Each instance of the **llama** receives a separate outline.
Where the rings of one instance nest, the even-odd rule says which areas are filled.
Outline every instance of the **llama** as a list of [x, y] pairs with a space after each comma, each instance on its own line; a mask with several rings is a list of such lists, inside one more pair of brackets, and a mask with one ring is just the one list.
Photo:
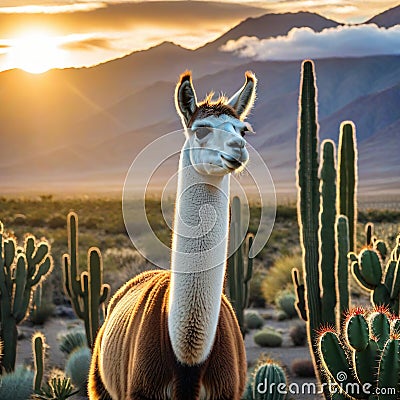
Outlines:
[[233, 310], [223, 291], [226, 263], [229, 226], [229, 185], [230, 173], [243, 169], [249, 157], [244, 136], [246, 132], [252, 131], [251, 126], [244, 121], [255, 101], [256, 77], [247, 71], [245, 85], [229, 100], [223, 97], [213, 103], [211, 94], [201, 103], [197, 102], [190, 71], [181, 76], [175, 92], [175, 103], [185, 129], [186, 141], [181, 151], [178, 174], [178, 183], [172, 242], [171, 271], [159, 270], [144, 272], [126, 283], [114, 296], [110, 302], [106, 319], [99, 331], [95, 343], [89, 377], [89, 396], [91, 400], [130, 400], [171, 399], [178, 400], [217, 399], [238, 400], [244, 390], [247, 366], [243, 339]]

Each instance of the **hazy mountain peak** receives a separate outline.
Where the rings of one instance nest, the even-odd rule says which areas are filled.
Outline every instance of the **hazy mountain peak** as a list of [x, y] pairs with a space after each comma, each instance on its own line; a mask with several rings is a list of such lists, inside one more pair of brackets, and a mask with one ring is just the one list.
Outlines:
[[374, 23], [382, 27], [387, 27], [387, 28], [395, 25], [400, 24], [400, 5], [397, 6], [392, 8], [385, 11], [370, 19], [367, 23]]

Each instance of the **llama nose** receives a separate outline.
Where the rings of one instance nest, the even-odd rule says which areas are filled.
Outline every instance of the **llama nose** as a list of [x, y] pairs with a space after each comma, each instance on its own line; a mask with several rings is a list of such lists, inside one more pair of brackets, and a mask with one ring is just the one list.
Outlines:
[[233, 148], [237, 148], [241, 149], [245, 147], [245, 141], [243, 138], [239, 137], [236, 137], [229, 140], [228, 139], [227, 145]]

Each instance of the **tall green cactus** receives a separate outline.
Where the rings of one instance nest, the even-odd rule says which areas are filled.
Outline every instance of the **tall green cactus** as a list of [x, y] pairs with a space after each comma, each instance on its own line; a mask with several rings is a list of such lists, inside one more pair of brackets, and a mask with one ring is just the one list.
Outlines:
[[398, 320], [393, 320], [393, 316], [384, 309], [376, 309], [369, 313], [360, 308], [351, 311], [346, 320], [342, 337], [334, 329], [326, 329], [319, 334], [318, 345], [322, 368], [336, 386], [339, 391], [349, 399], [376, 399], [375, 394], [380, 393], [384, 396], [378, 398], [394, 400], [399, 398], [400, 378], [400, 339], [395, 327]]
[[356, 193], [357, 179], [357, 152], [355, 134], [355, 127], [353, 122], [349, 121], [346, 121], [341, 124], [338, 151], [339, 158], [338, 163], [338, 184], [339, 188], [338, 195], [338, 200], [339, 214], [347, 216], [349, 223], [349, 243], [351, 252], [356, 250], [356, 235], [357, 213]]
[[[300, 98], [297, 177], [298, 189], [298, 218], [303, 256], [304, 283], [300, 284], [299, 271], [293, 270], [293, 280], [297, 296], [296, 306], [301, 317], [306, 320], [311, 354], [317, 376], [322, 383], [326, 383], [326, 377], [319, 369], [320, 362], [316, 339], [317, 332], [321, 326], [340, 326], [343, 311], [349, 308], [348, 260], [346, 256], [349, 249], [349, 245], [347, 216], [339, 215], [341, 209], [338, 203], [342, 200], [336, 192], [354, 193], [354, 185], [352, 181], [343, 179], [338, 183], [335, 161], [335, 144], [330, 140], [325, 140], [321, 146], [321, 168], [318, 172], [318, 133], [316, 88], [313, 63], [306, 60], [303, 64]], [[342, 157], [339, 168], [344, 168], [351, 159]], [[353, 170], [356, 171], [355, 164], [356, 158], [353, 158]], [[326, 385], [323, 393], [328, 396]], [[345, 187], [353, 184], [353, 189]], [[337, 191], [337, 185], [343, 187]]]
[[227, 268], [228, 295], [235, 312], [243, 337], [246, 330], [244, 316], [244, 310], [248, 307], [249, 297], [249, 290], [250, 280], [252, 276], [253, 259], [249, 257], [249, 253], [253, 240], [253, 234], [247, 234], [246, 239], [240, 243], [241, 221], [241, 203], [239, 198], [235, 196], [232, 201], [231, 212], [231, 221], [229, 245], [231, 250], [231, 255], [228, 259]]
[[297, 171], [297, 177], [299, 194], [298, 205], [298, 215], [300, 231], [300, 237], [303, 255], [304, 274], [305, 288], [306, 286], [305, 298], [310, 348], [310, 352], [314, 357], [315, 366], [318, 361], [315, 357], [317, 355], [316, 338], [315, 332], [319, 329], [321, 322], [321, 310], [319, 258], [319, 240], [318, 236], [319, 224], [320, 195], [319, 191], [320, 181], [318, 175], [318, 129], [316, 103], [316, 89], [314, 73], [314, 64], [310, 61], [304, 61], [302, 67], [302, 81], [300, 95], [300, 116], [299, 120], [300, 126], [298, 138], [298, 149], [299, 153]]
[[104, 304], [107, 299], [110, 292], [110, 286], [107, 284], [103, 284], [102, 277], [103, 268], [101, 254], [99, 249], [92, 247], [88, 250], [88, 258], [87, 260], [88, 270], [83, 272], [79, 276], [78, 251], [78, 216], [73, 212], [69, 212], [67, 224], [69, 254], [64, 254], [63, 257], [64, 288], [65, 292], [70, 299], [75, 312], [84, 322], [88, 346], [91, 348], [94, 343], [97, 332], [100, 326], [100, 319], [104, 319]]
[[336, 244], [335, 281], [338, 305], [337, 303], [336, 324], [337, 327], [341, 327], [345, 317], [345, 313], [349, 310], [350, 306], [349, 270], [349, 264], [347, 256], [349, 251], [349, 243], [348, 220], [346, 216], [341, 215], [337, 217], [335, 228], [335, 235], [337, 239]]
[[[387, 262], [385, 268], [383, 266], [382, 252], [386, 256], [387, 249], [384, 241], [372, 240], [373, 245], [362, 250], [358, 255], [350, 252], [349, 256], [352, 262], [351, 267], [353, 275], [360, 286], [371, 293], [371, 302], [378, 307], [379, 305], [388, 307], [392, 313], [400, 314], [400, 236], [398, 234], [395, 247], [391, 253], [390, 259]], [[368, 235], [372, 232], [367, 232]], [[366, 229], [373, 229], [371, 227]]]
[[3, 359], [3, 366], [6, 371], [13, 371], [15, 366], [17, 341], [17, 325], [25, 319], [28, 313], [32, 295], [37, 285], [48, 276], [52, 269], [53, 265], [53, 260], [50, 254], [50, 246], [48, 242], [44, 240], [38, 242], [34, 236], [28, 235], [25, 240], [23, 247], [18, 247], [14, 238], [4, 238], [3, 227], [0, 222], [0, 320], [1, 324], [0, 335], [1, 340], [5, 343]]
[[320, 266], [322, 290], [321, 296], [322, 316], [324, 323], [333, 326], [335, 323], [335, 313], [331, 311], [335, 310], [336, 302], [335, 268], [336, 256], [335, 230], [336, 216], [336, 177], [335, 154], [335, 144], [330, 140], [324, 140], [321, 146], [322, 150], [321, 155], [322, 161], [320, 175], [320, 184], [321, 202], [319, 218], [320, 260]]

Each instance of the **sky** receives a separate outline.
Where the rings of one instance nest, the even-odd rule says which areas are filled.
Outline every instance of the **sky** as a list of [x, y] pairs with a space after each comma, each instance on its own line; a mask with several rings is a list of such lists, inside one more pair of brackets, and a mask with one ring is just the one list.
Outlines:
[[[129, 54], [133, 51], [145, 49], [165, 41], [172, 41], [185, 47], [193, 49], [213, 40], [247, 17], [271, 13], [295, 12], [301, 10], [315, 12], [339, 22], [350, 23], [360, 23], [385, 10], [399, 4], [399, 0], [392, 1], [368, 0], [285, 0], [212, 2], [204, 1], [140, 1], [136, 2], [119, 0], [48, 1], [44, 0], [0, 0], [0, 71], [15, 68], [21, 68], [33, 73], [40, 73], [52, 68], [58, 68], [90, 66]], [[260, 51], [267, 49], [276, 57], [283, 57], [279, 54], [279, 42], [253, 41], [243, 38], [242, 42], [227, 44], [224, 50], [237, 52], [240, 56], [257, 58]], [[333, 34], [339, 37], [341, 33], [330, 32], [323, 38], [312, 32], [301, 31], [289, 33], [293, 35], [281, 42], [289, 49], [291, 43], [298, 43], [307, 39], [317, 43]], [[351, 32], [358, 37], [364, 33], [370, 34], [387, 48], [396, 42], [399, 32], [370, 31]]]

